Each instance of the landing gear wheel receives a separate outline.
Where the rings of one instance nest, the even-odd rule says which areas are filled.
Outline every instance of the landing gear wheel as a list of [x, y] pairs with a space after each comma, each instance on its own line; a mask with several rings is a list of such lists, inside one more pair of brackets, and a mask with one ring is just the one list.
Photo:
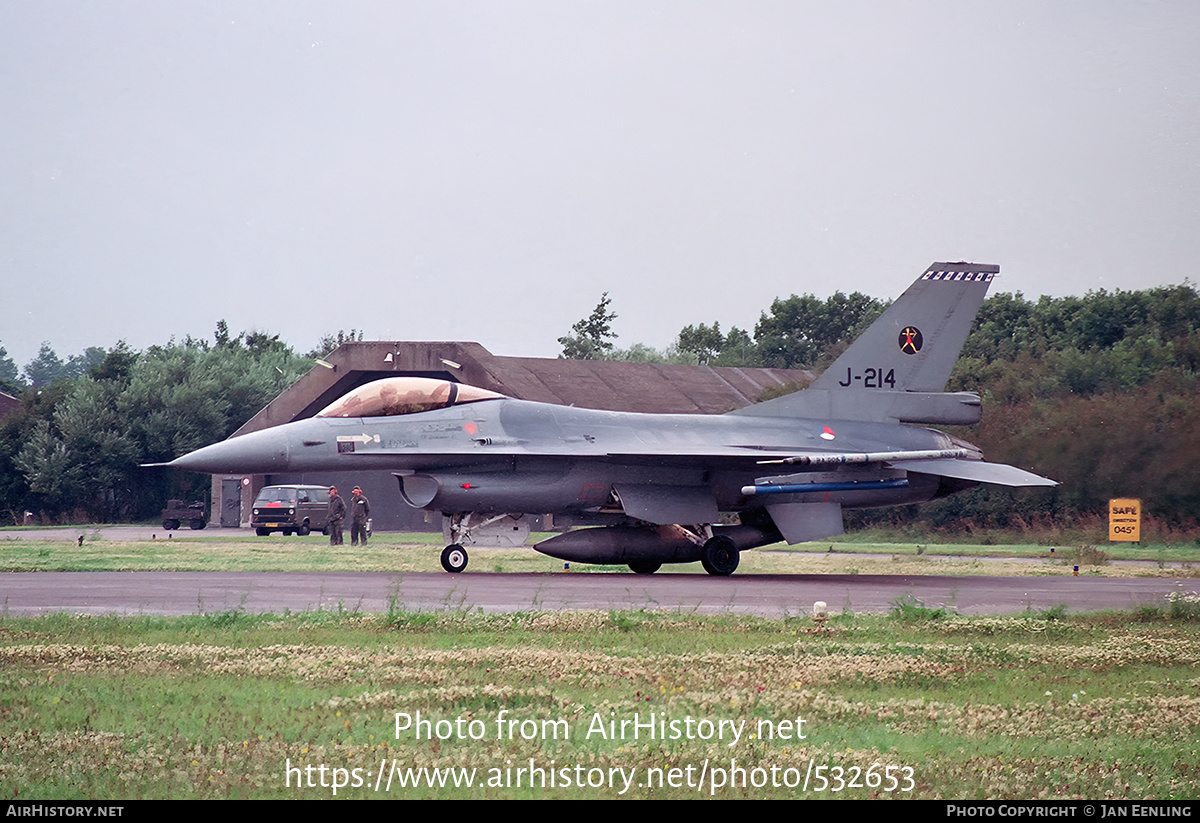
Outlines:
[[468, 561], [468, 556], [466, 550], [460, 545], [456, 544], [452, 544], [444, 548], [441, 557], [441, 564], [446, 571], [452, 573], [460, 573], [466, 568]]
[[628, 564], [631, 570], [637, 574], [642, 575], [647, 575], [652, 574], [659, 570], [662, 564], [659, 562], [642, 560], [644, 561], [633, 561]]
[[723, 536], [715, 536], [706, 541], [703, 547], [701, 561], [705, 571], [714, 576], [728, 576], [735, 571], [739, 563], [739, 552], [736, 546], [730, 538]]

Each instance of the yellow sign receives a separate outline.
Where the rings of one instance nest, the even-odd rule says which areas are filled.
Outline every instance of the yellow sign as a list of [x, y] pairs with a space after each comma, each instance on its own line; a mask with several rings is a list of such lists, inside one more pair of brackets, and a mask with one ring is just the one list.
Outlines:
[[1109, 504], [1109, 541], [1140, 542], [1140, 499], [1110, 499]]

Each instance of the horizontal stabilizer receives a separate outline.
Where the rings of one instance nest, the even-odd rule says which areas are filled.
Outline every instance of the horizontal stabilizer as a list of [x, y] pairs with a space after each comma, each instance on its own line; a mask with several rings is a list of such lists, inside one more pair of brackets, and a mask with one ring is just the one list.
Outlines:
[[979, 395], [969, 392], [942, 393], [938, 392], [913, 392], [882, 390], [837, 390], [810, 388], [789, 395], [732, 412], [748, 416], [821, 418], [842, 420], [891, 421], [903, 423], [947, 425], [972, 425], [981, 421], [982, 409]]
[[1035, 486], [1050, 487], [1058, 485], [1055, 481], [1009, 465], [973, 460], [947, 459], [932, 459], [928, 460], [912, 460], [888, 461], [891, 467], [913, 472], [947, 477], [978, 482], [1015, 487], [1030, 487]]

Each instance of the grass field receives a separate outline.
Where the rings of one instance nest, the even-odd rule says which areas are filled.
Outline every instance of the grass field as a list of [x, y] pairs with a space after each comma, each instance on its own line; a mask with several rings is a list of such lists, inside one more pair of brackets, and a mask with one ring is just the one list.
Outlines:
[[842, 616], [822, 631], [806, 620], [775, 621], [735, 616], [700, 618], [658, 613], [394, 614], [216, 615], [187, 618], [48, 618], [0, 621], [0, 788], [13, 798], [586, 798], [784, 797], [865, 798], [1194, 798], [1200, 795], [1200, 630], [1194, 602], [1138, 614], [1063, 618], [1053, 614], [968, 619], [939, 614], [910, 602], [888, 616]]
[[[439, 571], [440, 533], [377, 534], [366, 547], [331, 546], [322, 535], [256, 537], [251, 534], [221, 530], [175, 533], [178, 537], [132, 540], [107, 540], [102, 529], [81, 527], [82, 545], [73, 540], [42, 540], [29, 530], [0, 530], [0, 571]], [[1175, 545], [1105, 545], [1081, 551], [1079, 544], [1058, 546], [1014, 542], [1003, 546], [962, 543], [889, 543], [872, 534], [789, 547], [783, 544], [743, 553], [739, 573], [1009, 575], [1071, 575], [1077, 563], [1084, 574], [1111, 576], [1200, 576], [1200, 547], [1191, 542]], [[497, 549], [471, 547], [471, 571], [550, 572], [562, 569], [562, 562], [525, 548]], [[670, 570], [703, 574], [699, 564], [683, 564]], [[575, 564], [575, 572], [605, 572], [610, 568]], [[1137, 566], [1124, 565], [1122, 561], [1140, 561]]]
[[[771, 620], [737, 615], [710, 617], [646, 611], [488, 615], [463, 611], [257, 615], [232, 612], [186, 617], [0, 618], [0, 791], [14, 799], [249, 798], [989, 798], [1188, 799], [1200, 795], [1200, 603], [1185, 597], [1131, 614], [1065, 615], [1060, 609], [1003, 618], [966, 618], [913, 601], [897, 602], [890, 615], [839, 614], [823, 629], [806, 619]], [[379, 537], [368, 550], [333, 550], [320, 538], [222, 538], [219, 534], [116, 543], [92, 534], [81, 545], [0, 538], [5, 569], [436, 569], [438, 536]], [[852, 566], [862, 573], [913, 566], [957, 575], [983, 565], [984, 573], [1071, 574], [1072, 559], [1050, 558], [1046, 546], [1004, 547], [1013, 560], [987, 560], [947, 546], [846, 544], [823, 550], [745, 553], [745, 570]], [[1090, 552], [1093, 573], [1191, 574], [1195, 548], [1141, 548], [1149, 562], [1131, 571]], [[557, 563], [528, 550], [473, 552], [472, 562], [511, 571], [554, 569]]]

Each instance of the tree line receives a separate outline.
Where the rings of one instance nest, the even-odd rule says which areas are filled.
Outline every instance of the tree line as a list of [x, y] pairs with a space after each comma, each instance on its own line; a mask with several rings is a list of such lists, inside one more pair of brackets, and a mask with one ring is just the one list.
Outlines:
[[[1099, 392], [1128, 390], [1145, 384], [1163, 373], [1194, 375], [1200, 367], [1200, 294], [1188, 283], [1136, 291], [1094, 291], [1083, 297], [1025, 299], [1021, 294], [999, 293], [985, 299], [950, 382], [950, 391], [967, 390], [1003, 402], [1053, 395], [1091, 395]], [[774, 300], [751, 331], [734, 326], [722, 332], [720, 321], [684, 326], [670, 346], [661, 350], [638, 344], [622, 350], [613, 343], [611, 300], [606, 292], [592, 314], [574, 325], [571, 334], [558, 339], [567, 358], [822, 370], [891, 304], [857, 292], [848, 295], [838, 292], [823, 300], [807, 293]]]
[[[1188, 283], [1131, 292], [1094, 291], [1082, 297], [1026, 299], [1020, 294], [995, 294], [986, 299], [947, 389], [977, 391], [985, 400], [983, 423], [953, 433], [981, 446], [989, 459], [1018, 465], [1059, 480], [1059, 488], [1034, 492], [983, 488], [924, 507], [854, 514], [852, 523], [921, 521], [947, 527], [1004, 526], [1037, 521], [1064, 522], [1101, 513], [1108, 497], [1141, 497], [1147, 512], [1170, 525], [1190, 528], [1200, 525], [1200, 410], [1195, 402], [1200, 361], [1200, 294]], [[93, 347], [64, 360], [46, 343], [22, 372], [0, 346], [0, 390], [19, 398], [18, 408], [0, 421], [0, 506], [16, 524], [31, 510], [44, 522], [152, 520], [168, 498], [199, 499], [208, 492], [206, 477], [139, 466], [164, 461], [228, 436], [338, 344], [364, 338], [358, 330], [325, 336], [314, 350], [301, 354], [264, 331], [232, 334], [222, 320], [210, 340], [186, 338], [136, 352], [122, 342], [107, 350]], [[774, 299], [752, 330], [706, 322], [685, 326], [665, 351], [640, 344], [618, 349], [611, 324], [618, 317], [606, 292], [593, 312], [559, 340], [565, 355], [582, 358], [809, 369], [819, 372], [888, 306], [861, 293]]]
[[[980, 446], [988, 459], [1021, 466], [1060, 481], [1057, 488], [1037, 491], [986, 487], [923, 506], [851, 513], [847, 523], [858, 525], [923, 523], [948, 529], [1005, 528], [1037, 523], [1066, 525], [1101, 516], [1110, 497], [1142, 498], [1144, 511], [1168, 529], [1194, 529], [1200, 526], [1200, 406], [1197, 402], [1200, 370], [1200, 294], [1187, 283], [1137, 291], [1095, 291], [1081, 297], [1025, 299], [1021, 293], [998, 293], [985, 299], [946, 390], [977, 392], [984, 400], [984, 419], [979, 425], [950, 432]], [[889, 305], [860, 293], [837, 293], [823, 300], [807, 294], [774, 300], [751, 331], [732, 326], [724, 333], [718, 321], [685, 326], [665, 351], [637, 345], [628, 350], [583, 346], [610, 359], [822, 370]], [[575, 335], [611, 333], [611, 322], [575, 327]]]
[[312, 358], [325, 354], [345, 340], [362, 339], [357, 331], [324, 337], [315, 350], [301, 356], [275, 336], [260, 332], [232, 334], [221, 320], [211, 341], [186, 338], [138, 352], [121, 342], [107, 351], [93, 347], [64, 361], [45, 343], [20, 380], [6, 351], [0, 348], [0, 383], [6, 392], [19, 398], [19, 407], [0, 421], [0, 503], [13, 523], [21, 523], [27, 510], [44, 522], [119, 522], [153, 519], [168, 498], [203, 499], [209, 490], [206, 477], [161, 469], [143, 469], [140, 464], [162, 462], [227, 437], [312, 366]]

